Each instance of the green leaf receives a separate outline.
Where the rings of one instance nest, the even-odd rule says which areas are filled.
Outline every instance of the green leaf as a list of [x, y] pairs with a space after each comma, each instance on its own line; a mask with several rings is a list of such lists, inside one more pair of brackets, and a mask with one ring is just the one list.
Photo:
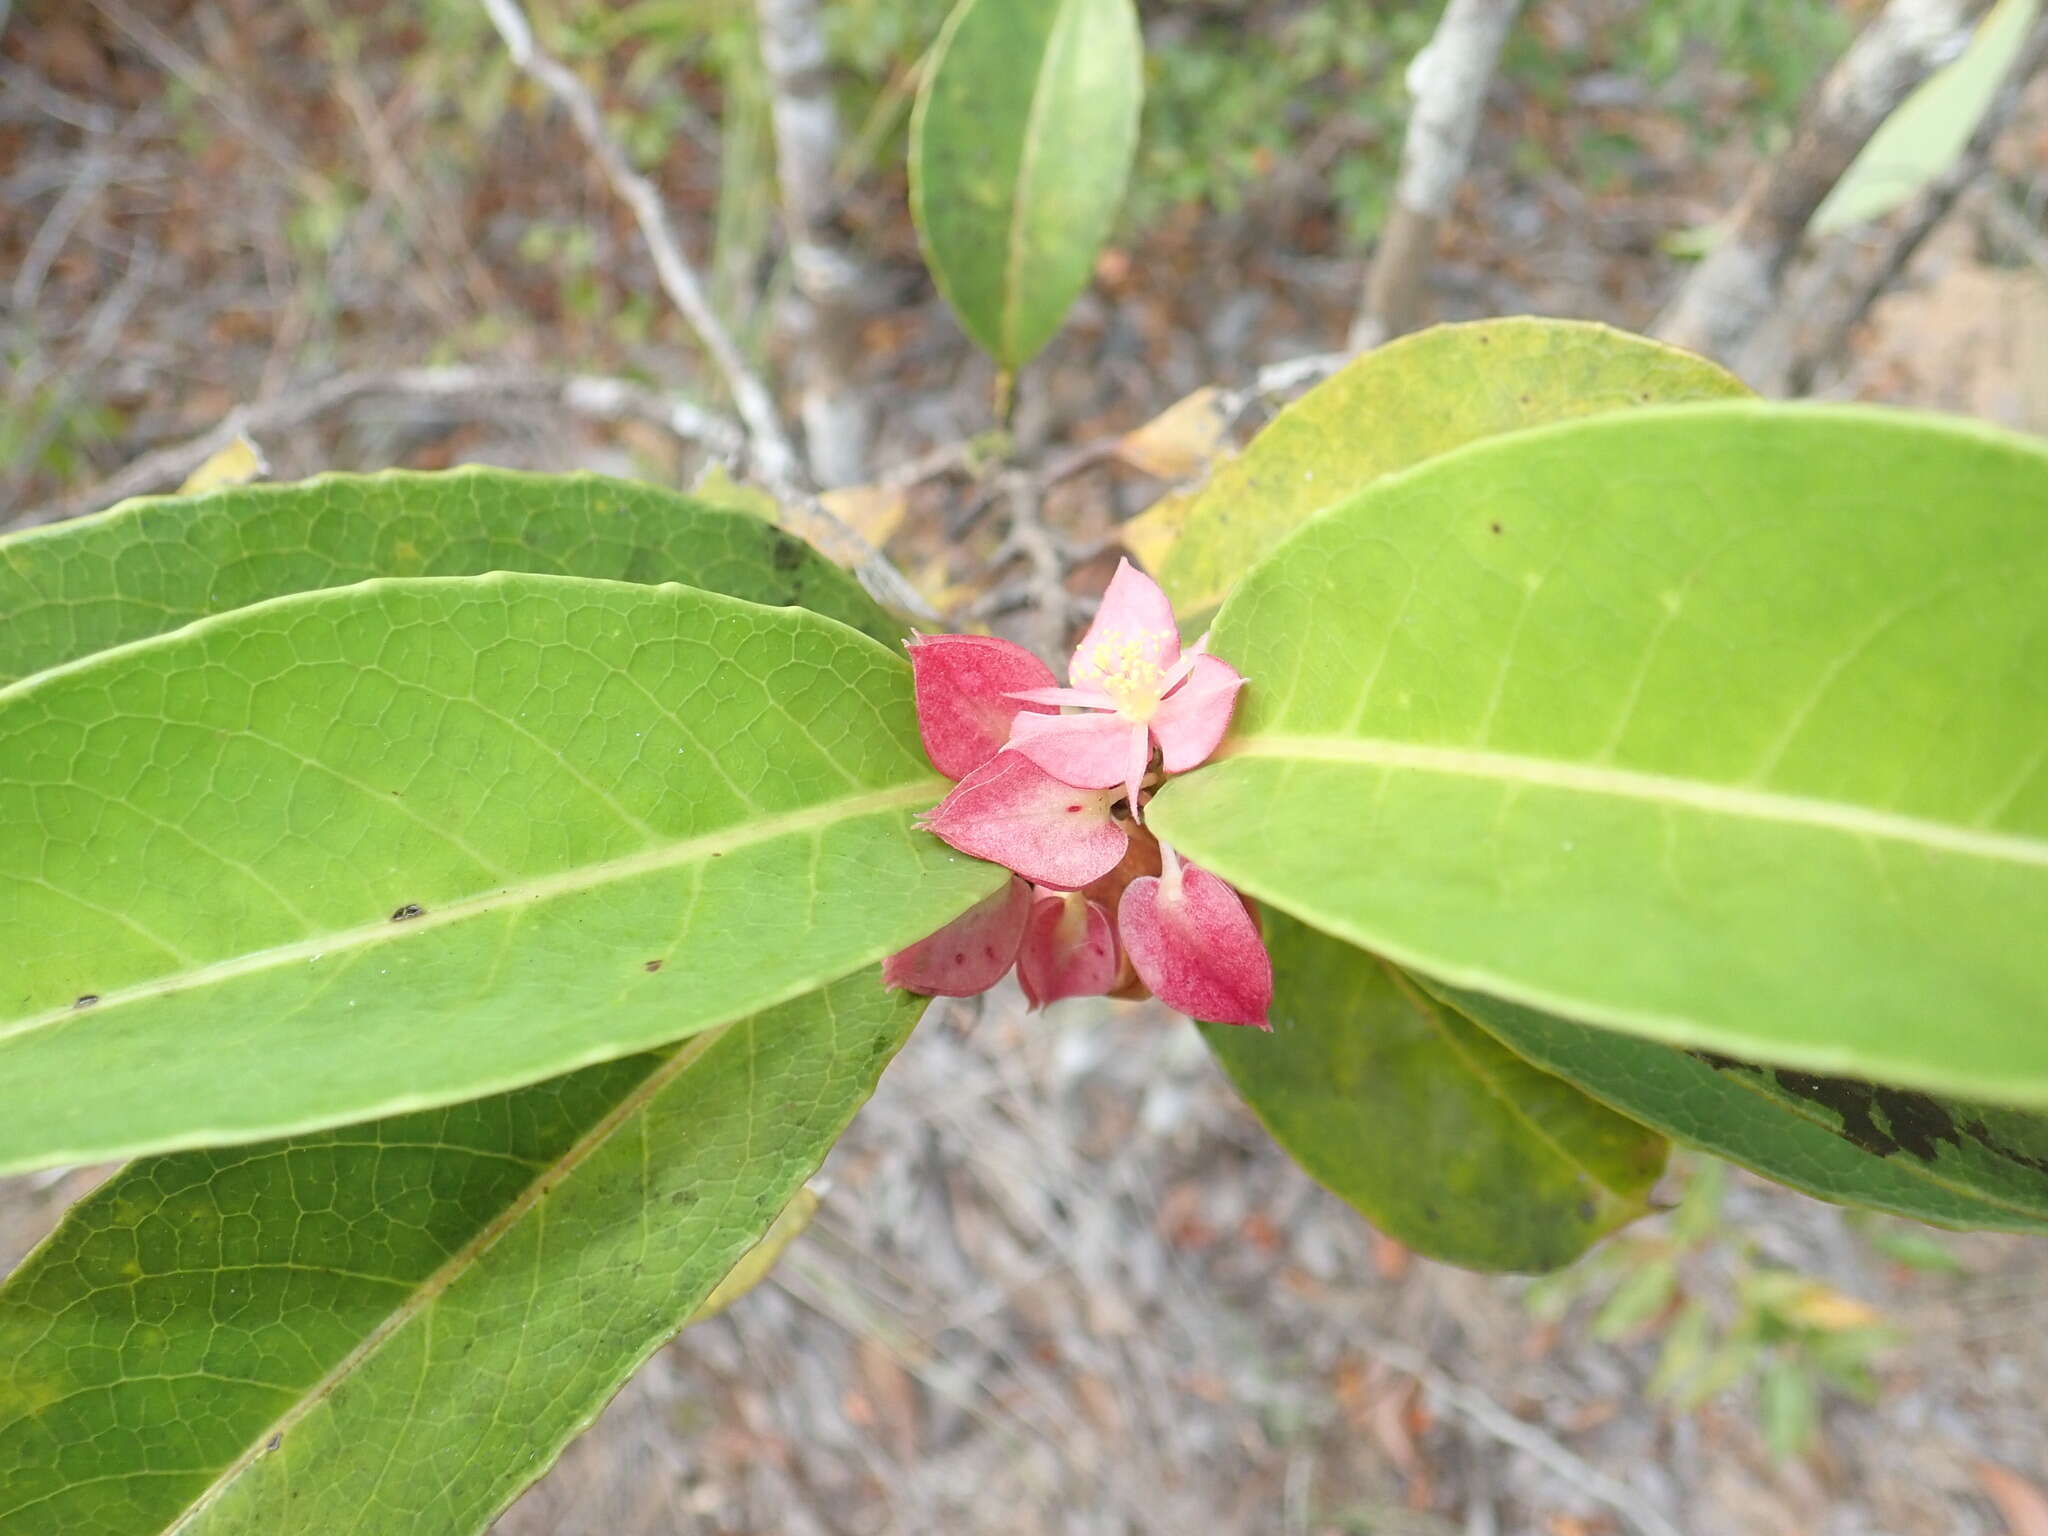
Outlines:
[[0, 1290], [0, 1532], [8, 1536], [133, 1536], [176, 1529], [184, 1536], [325, 1536], [347, 1529], [448, 1536], [480, 1530], [592, 1420], [632, 1371], [685, 1320], [784, 1207], [867, 1096], [924, 1005], [863, 972], [812, 995], [697, 1036], [679, 1048], [603, 1064], [497, 1097], [247, 1148], [171, 1154], [134, 1163], [81, 1203]]
[[911, 207], [923, 252], [935, 280], [966, 332], [1005, 368], [1017, 368], [1046, 344], [1088, 278], [1097, 253], [1112, 229], [1133, 159], [1142, 94], [1142, 41], [1132, 0], [959, 0], [932, 52], [912, 116], [909, 166]]
[[1723, 1054], [2021, 1105], [2048, 1103], [2048, 453], [2039, 443], [1970, 425], [1873, 410], [1736, 403], [1645, 409], [1483, 441], [1383, 481], [1307, 525], [1246, 579], [1219, 616], [1211, 648], [1252, 679], [1226, 756], [1166, 786], [1148, 813], [1162, 836], [1252, 895], [1414, 971], [1560, 1015]]
[[1611, 1342], [1635, 1332], [1651, 1322], [1666, 1309], [1677, 1289], [1678, 1276], [1675, 1260], [1667, 1256], [1644, 1257], [1625, 1276], [1593, 1319], [1592, 1330], [1594, 1338]]
[[804, 610], [761, 607], [689, 588], [505, 575], [369, 583], [256, 605], [41, 674], [0, 693], [0, 949], [9, 959], [0, 1012], [0, 1075], [11, 1101], [0, 1123], [0, 1168], [246, 1140], [478, 1096], [661, 1044], [812, 990], [942, 926], [1005, 878], [909, 826], [945, 790], [918, 746], [907, 664], [864, 636]]
[[588, 475], [536, 476], [491, 468], [432, 474], [396, 471], [368, 476], [330, 475], [294, 485], [252, 486], [204, 495], [133, 500], [99, 515], [29, 530], [0, 540], [0, 686], [65, 661], [269, 598], [383, 577], [481, 575], [498, 569], [652, 583], [677, 581], [765, 604], [808, 606], [894, 646], [902, 632], [853, 579], [800, 541], [754, 518], [647, 485]]
[[1228, 1026], [1202, 1026], [1205, 1037], [1247, 1102], [1272, 1134], [1309, 1172], [1389, 1234], [1425, 1255], [1474, 1268], [1539, 1272], [1568, 1264], [1603, 1234], [1641, 1214], [1664, 1161], [1665, 1142], [1546, 1073], [1535, 1070], [1376, 958], [1270, 910], [1264, 924], [1276, 981], [1272, 1035]]
[[1519, 317], [1437, 326], [1365, 353], [1280, 412], [1239, 457], [1220, 463], [1205, 486], [1187, 496], [1166, 498], [1122, 529], [1123, 542], [1152, 569], [1181, 612], [1212, 609], [1248, 569], [1315, 512], [1347, 499], [1377, 479], [1485, 437], [1633, 407], [1738, 397], [1748, 392], [1739, 380], [1703, 358], [1654, 341], [1587, 322]]
[[1766, 1443], [1772, 1454], [1782, 1460], [1798, 1456], [1811, 1447], [1818, 1431], [1818, 1414], [1813, 1385], [1800, 1361], [1784, 1356], [1776, 1356], [1767, 1364], [1759, 1385], [1759, 1409]]
[[1762, 1175], [1816, 1196], [1954, 1226], [2048, 1232], [2048, 1116], [1805, 1072], [1756, 1067], [1571, 1023], [1479, 994], [1445, 989], [1448, 999], [1521, 1056], [1672, 1138], [1731, 1159]]
[[2001, 0], [1981, 21], [1966, 51], [1921, 84], [1873, 134], [1815, 212], [1808, 226], [1816, 236], [1876, 219], [1903, 205], [1956, 163], [2006, 77], [2040, 11], [2040, 0]]

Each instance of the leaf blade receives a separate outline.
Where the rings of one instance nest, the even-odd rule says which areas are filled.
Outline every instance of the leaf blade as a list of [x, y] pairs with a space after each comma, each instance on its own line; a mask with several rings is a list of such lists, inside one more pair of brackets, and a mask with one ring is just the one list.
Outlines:
[[[140, 1536], [144, 1532], [329, 1532], [352, 1525], [452, 1533], [478, 1530], [590, 1420], [640, 1361], [676, 1329], [771, 1225], [867, 1095], [923, 1008], [923, 1000], [884, 991], [870, 972], [662, 1052], [608, 1063], [491, 1099], [239, 1150], [180, 1153], [135, 1163], [85, 1200], [0, 1290], [0, 1532]], [[126, 1318], [119, 1349], [93, 1345]]]
[[1479, 1269], [1537, 1272], [1567, 1265], [1600, 1237], [1642, 1213], [1664, 1160], [1664, 1141], [1550, 1074], [1532, 1069], [1480, 1029], [1375, 958], [1269, 908], [1263, 922], [1276, 980], [1272, 1035], [1221, 1026], [1201, 1026], [1206, 1041], [1261, 1122], [1304, 1168], [1389, 1235], [1426, 1256]]
[[1110, 233], [1135, 153], [1143, 46], [1131, 0], [1029, 0], [1002, 4], [960, 0], [941, 31], [913, 111], [910, 158], [911, 206], [922, 250], [938, 286], [966, 332], [1007, 370], [1020, 366], [1045, 345], [1087, 279], [1097, 250]]
[[[2048, 581], [2039, 510], [2048, 503], [2048, 454], [2027, 441], [1982, 429], [1866, 410], [1705, 404], [1628, 412], [1482, 442], [1375, 485], [1305, 528], [1245, 583], [1217, 623], [1215, 650], [1253, 678], [1233, 755], [1160, 794], [1161, 833], [1258, 897], [1446, 983], [1674, 1044], [2006, 1103], [2048, 1104], [2048, 1035], [2030, 1026], [2048, 995], [2048, 958], [2028, 935], [2048, 924], [2048, 668], [2039, 664]], [[1315, 805], [1361, 807], [1357, 818], [1310, 825]], [[1938, 1041], [1922, 1025], [1934, 1015], [1951, 1025]]]
[[1343, 501], [1378, 479], [1485, 437], [1637, 406], [1739, 397], [1749, 393], [1739, 380], [1704, 358], [1599, 324], [1534, 317], [1507, 318], [1437, 326], [1364, 353], [1282, 410], [1239, 456], [1219, 464], [1206, 485], [1186, 496], [1165, 498], [1123, 528], [1125, 543], [1152, 569], [1180, 612], [1197, 613], [1219, 604], [1239, 577], [1312, 514]]
[[906, 666], [867, 639], [804, 610], [766, 608], [698, 591], [536, 575], [376, 582], [260, 604], [56, 669], [0, 693], [0, 755], [18, 766], [0, 792], [0, 949], [18, 957], [0, 1022], [0, 1071], [22, 1102], [0, 1125], [0, 1167], [258, 1138], [491, 1092], [662, 1043], [800, 995], [935, 929], [995, 886], [998, 869], [956, 856], [908, 823], [945, 790], [918, 748]]
[[383, 577], [481, 575], [500, 570], [654, 583], [676, 581], [764, 604], [808, 606], [894, 646], [902, 631], [853, 579], [795, 538], [752, 516], [648, 485], [585, 474], [546, 476], [486, 468], [442, 472], [389, 471], [126, 502], [103, 513], [0, 537], [0, 688], [45, 668], [269, 598]]

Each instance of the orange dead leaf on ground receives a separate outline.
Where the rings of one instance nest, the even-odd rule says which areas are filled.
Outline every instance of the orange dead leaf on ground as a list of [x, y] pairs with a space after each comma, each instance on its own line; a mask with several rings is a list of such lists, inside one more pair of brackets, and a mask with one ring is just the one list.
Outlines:
[[1203, 469], [1223, 445], [1228, 426], [1220, 389], [1204, 385], [1173, 404], [1153, 419], [1125, 434], [1118, 442], [1117, 455], [1131, 466], [1163, 480], [1185, 479]]
[[1411, 1251], [1398, 1240], [1375, 1230], [1371, 1235], [1372, 1260], [1375, 1271], [1380, 1277], [1389, 1281], [1398, 1281], [1405, 1277], [1410, 1267]]
[[860, 534], [872, 545], [879, 548], [888, 542], [901, 525], [908, 507], [908, 496], [902, 489], [885, 486], [868, 485], [843, 488], [822, 492], [817, 499], [837, 518]]
[[2048, 1496], [2039, 1485], [1998, 1463], [1980, 1460], [1973, 1464], [1972, 1470], [1985, 1494], [1998, 1511], [2010, 1536], [2048, 1536]]

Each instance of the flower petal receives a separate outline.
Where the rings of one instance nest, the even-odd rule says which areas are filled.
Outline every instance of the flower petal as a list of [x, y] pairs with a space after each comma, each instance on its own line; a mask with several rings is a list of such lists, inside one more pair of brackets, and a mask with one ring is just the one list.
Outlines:
[[1114, 711], [1117, 702], [1107, 694], [1097, 690], [1053, 687], [1028, 689], [1010, 693], [1009, 697], [1031, 703], [1052, 706], [1069, 706]]
[[1032, 888], [1026, 881], [1013, 877], [1002, 889], [932, 935], [886, 958], [881, 976], [885, 985], [931, 996], [965, 997], [983, 992], [1000, 980], [1016, 960], [1032, 904]]
[[1069, 680], [1076, 689], [1099, 689], [1107, 677], [1130, 675], [1136, 665], [1151, 666], [1160, 678], [1175, 664], [1181, 649], [1171, 603], [1160, 587], [1126, 559], [1120, 561], [1095, 617], [1076, 650], [1069, 669]]
[[1041, 893], [1031, 905], [1018, 955], [1018, 979], [1032, 1007], [1038, 1008], [1067, 997], [1105, 995], [1117, 981], [1119, 956], [1109, 909], [1077, 892]]
[[1021, 714], [1014, 723], [1005, 754], [1023, 756], [1063, 782], [1086, 790], [1125, 785], [1135, 744], [1143, 744], [1149, 759], [1149, 740], [1145, 727], [1117, 714], [1089, 713], [1051, 716]]
[[967, 635], [919, 635], [908, 641], [920, 734], [928, 756], [940, 773], [957, 781], [993, 757], [1007, 739], [1014, 719], [1022, 712], [1049, 713], [1049, 707], [1029, 705], [1011, 695], [1056, 684], [1057, 679], [1047, 666], [1025, 648], [999, 638]]
[[1035, 883], [1062, 889], [1077, 889], [1111, 872], [1128, 847], [1127, 833], [1109, 812], [1118, 794], [1112, 789], [1071, 788], [1019, 754], [1006, 752], [969, 774], [920, 824], [960, 851], [1001, 864]]
[[1226, 663], [1207, 655], [1198, 655], [1185, 681], [1162, 701], [1152, 719], [1151, 730], [1161, 749], [1163, 770], [1168, 773], [1179, 773], [1198, 766], [1212, 754], [1227, 731], [1238, 692], [1247, 681]]
[[1236, 892], [1223, 881], [1196, 866], [1169, 859], [1165, 876], [1134, 879], [1120, 898], [1118, 932], [1139, 977], [1161, 1001], [1199, 1021], [1267, 1028], [1273, 985], [1270, 959], [1250, 914]]

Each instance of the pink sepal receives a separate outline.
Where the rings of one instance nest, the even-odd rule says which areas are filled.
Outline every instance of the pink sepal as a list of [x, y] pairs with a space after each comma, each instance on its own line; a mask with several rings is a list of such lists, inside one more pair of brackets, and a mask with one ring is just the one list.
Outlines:
[[1105, 995], [1117, 981], [1119, 959], [1112, 921], [1108, 909], [1077, 892], [1041, 893], [1032, 901], [1017, 959], [1018, 978], [1031, 1007], [1038, 1008], [1067, 997]]
[[1197, 1020], [1270, 1029], [1267, 1017], [1272, 998], [1272, 964], [1252, 918], [1237, 893], [1222, 880], [1195, 866], [1169, 858], [1162, 877], [1142, 877], [1131, 882], [1120, 900], [1117, 927], [1122, 943], [1140, 979], [1161, 1001]]
[[1151, 721], [1151, 731], [1161, 750], [1163, 772], [1178, 773], [1194, 768], [1209, 758], [1227, 731], [1238, 692], [1247, 681], [1226, 663], [1205, 654], [1193, 657], [1193, 665], [1186, 679], [1161, 702]]
[[1000, 890], [930, 936], [886, 958], [881, 976], [885, 985], [931, 996], [963, 997], [982, 993], [998, 981], [1016, 960], [1033, 899], [1030, 884], [1013, 876]]
[[1177, 661], [1181, 648], [1171, 603], [1161, 588], [1134, 565], [1123, 558], [1107, 588], [1095, 618], [1076, 649], [1069, 670], [1069, 680], [1076, 689], [1099, 690], [1105, 676], [1120, 671], [1128, 659], [1149, 661], [1163, 674]]
[[1007, 751], [970, 773], [920, 824], [960, 851], [1004, 865], [1034, 883], [1064, 889], [1077, 889], [1107, 874], [1121, 861], [1129, 838], [1109, 810], [1118, 796], [1115, 790], [1078, 788], [1064, 784], [1019, 754]]
[[1028, 759], [1062, 782], [1082, 788], [1107, 788], [1126, 784], [1134, 752], [1149, 749], [1145, 727], [1114, 713], [1019, 716], [1005, 750]]
[[1051, 714], [1051, 707], [1024, 703], [1011, 695], [1054, 686], [1057, 678], [1038, 658], [1022, 647], [998, 638], [966, 635], [918, 635], [908, 641], [920, 735], [930, 760], [940, 773], [958, 781], [1000, 751], [1019, 713]]

